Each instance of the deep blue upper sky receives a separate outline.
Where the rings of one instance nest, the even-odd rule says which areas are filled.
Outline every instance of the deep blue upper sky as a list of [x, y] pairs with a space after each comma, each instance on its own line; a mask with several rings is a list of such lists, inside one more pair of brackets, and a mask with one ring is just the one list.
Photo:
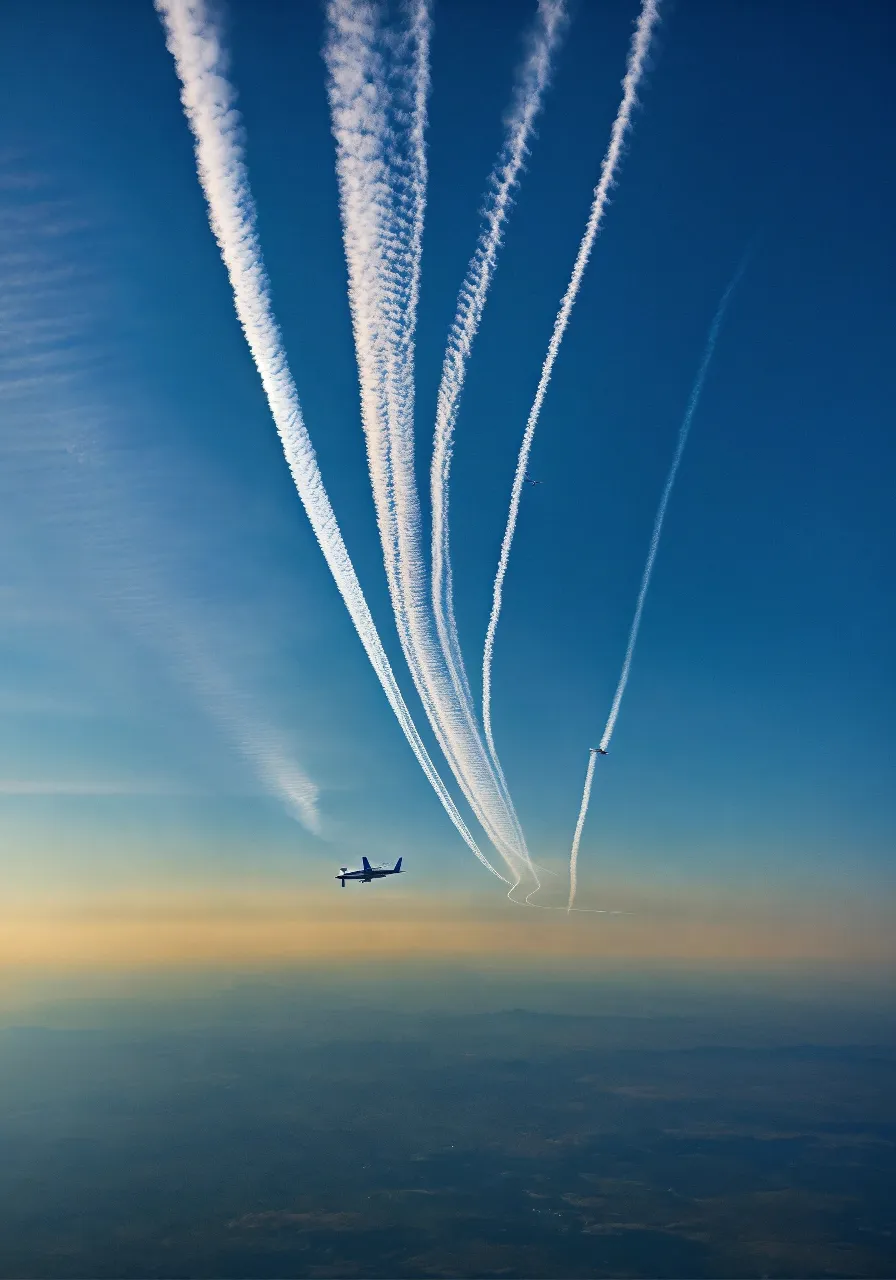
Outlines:
[[[593, 897], [604, 874], [638, 880], [892, 886], [893, 556], [894, 255], [893, 251], [894, 15], [890, 5], [680, 1], [667, 7], [624, 166], [557, 365], [534, 448], [532, 470], [545, 484], [525, 493], [495, 657], [495, 737], [536, 858], [566, 857], [589, 747], [599, 737], [616, 681], [654, 512], [714, 307], [750, 239], [760, 239], [724, 326], [670, 511], [611, 760], [602, 763], [581, 861]], [[56, 355], [74, 355], [76, 385], [49, 377], [5, 408], [0, 641], [0, 830], [12, 854], [12, 882], [96, 875], [212, 874], [251, 863], [275, 876], [362, 853], [419, 852], [420, 876], [438, 878], [437, 853], [471, 881], [479, 874], [417, 769], [356, 639], [292, 488], [205, 216], [171, 61], [151, 4], [10, 2], [3, 8], [0, 71], [5, 97], [3, 294], [17, 281], [1, 376], [14, 381], [28, 364], [17, 316], [69, 323]], [[233, 0], [225, 10], [263, 245], [291, 364], [336, 514], [409, 701], [412, 695], [391, 622], [361, 435], [317, 4]], [[457, 612], [475, 685], [514, 461], [559, 298], [565, 287], [616, 108], [635, 4], [610, 1], [576, 4], [473, 357], [459, 422], [452, 497]], [[430, 182], [418, 351], [418, 472], [425, 488], [440, 361], [531, 7], [529, 2], [436, 4], [429, 146]], [[325, 841], [314, 840], [266, 797], [208, 710], [224, 682], [245, 713], [280, 733], [321, 791]], [[93, 790], [152, 791], [152, 795], [16, 795], [73, 781]]]

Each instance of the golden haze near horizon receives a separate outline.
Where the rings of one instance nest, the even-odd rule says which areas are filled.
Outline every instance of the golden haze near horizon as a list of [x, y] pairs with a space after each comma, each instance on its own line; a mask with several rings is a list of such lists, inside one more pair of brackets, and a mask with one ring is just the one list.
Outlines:
[[[454, 959], [498, 966], [504, 963], [578, 967], [603, 961], [695, 963], [732, 968], [766, 967], [793, 962], [896, 965], [896, 942], [884, 914], [869, 904], [848, 905], [833, 899], [768, 902], [758, 895], [688, 891], [661, 895], [616, 886], [603, 897], [608, 904], [624, 906], [630, 915], [604, 915], [514, 906], [501, 894], [488, 902], [460, 895], [402, 894], [370, 900], [379, 888], [354, 886], [350, 891], [308, 893], [252, 888], [222, 892], [159, 890], [12, 901], [0, 904], [0, 969], [39, 966], [144, 968], [371, 960]], [[557, 895], [546, 892], [542, 899], [551, 902]]]

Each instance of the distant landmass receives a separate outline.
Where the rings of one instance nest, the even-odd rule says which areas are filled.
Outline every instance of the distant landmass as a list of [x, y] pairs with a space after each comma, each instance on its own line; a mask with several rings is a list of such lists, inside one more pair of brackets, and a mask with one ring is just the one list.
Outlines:
[[626, 1048], [625, 1019], [554, 1017], [516, 1009], [490, 1016], [381, 1019], [382, 1035], [352, 1035], [350, 1021], [325, 1035], [307, 1029], [98, 1031], [13, 1028], [0, 1031], [0, 1274], [5, 1277], [528, 1277], [893, 1276], [896, 1272], [896, 1051], [891, 1045], [749, 1047], [717, 1044], [644, 1048], [634, 1027]]

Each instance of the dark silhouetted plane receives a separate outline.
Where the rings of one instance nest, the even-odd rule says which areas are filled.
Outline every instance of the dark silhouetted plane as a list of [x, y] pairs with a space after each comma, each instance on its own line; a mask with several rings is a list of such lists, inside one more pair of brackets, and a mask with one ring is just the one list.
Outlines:
[[357, 881], [361, 883], [370, 883], [374, 880], [401, 873], [402, 863], [402, 857], [399, 858], [394, 867], [377, 866], [373, 868], [365, 855], [362, 859], [362, 869], [350, 871], [346, 867], [342, 867], [339, 874], [334, 878], [341, 881], [343, 889], [347, 880]]

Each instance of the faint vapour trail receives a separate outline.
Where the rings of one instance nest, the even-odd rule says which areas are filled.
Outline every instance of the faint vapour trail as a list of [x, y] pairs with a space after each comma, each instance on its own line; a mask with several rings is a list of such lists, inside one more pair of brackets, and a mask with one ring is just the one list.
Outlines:
[[610, 743], [629, 676], [646, 597], [649, 587], [668, 505], [696, 410], [698, 406], [721, 327], [730, 299], [742, 277], [747, 265], [745, 258], [727, 287], [718, 306], [708, 335], [703, 357], [680, 429], [675, 452], [656, 515], [649, 548], [620, 675], [608, 718], [601, 740], [601, 748], [606, 750]]
[[[619, 679], [600, 744], [601, 750], [608, 750], [628, 680], [642, 618], [643, 611], [658, 550], [667, 508], [725, 315], [730, 300], [746, 269], [750, 257], [747, 253], [728, 285], [719, 303], [708, 334], [701, 362], [681, 425], [673, 458], [657, 511]], [[589, 804], [596, 754], [592, 750], [570, 858], [570, 886], [569, 907], [573, 904], [576, 892], [576, 868], [580, 838]]]

